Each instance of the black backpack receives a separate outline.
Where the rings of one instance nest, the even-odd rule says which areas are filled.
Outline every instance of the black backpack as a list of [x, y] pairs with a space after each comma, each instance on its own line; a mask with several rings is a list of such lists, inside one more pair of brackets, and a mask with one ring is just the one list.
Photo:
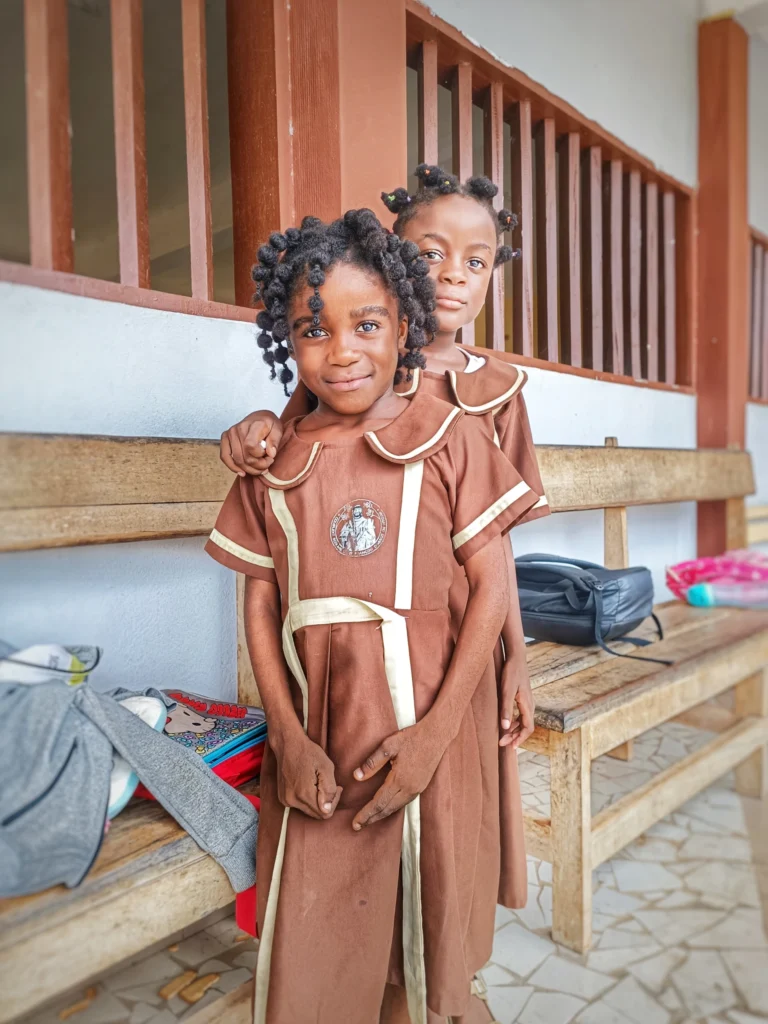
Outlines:
[[653, 612], [653, 584], [650, 571], [644, 567], [609, 569], [591, 562], [554, 555], [537, 553], [517, 557], [515, 563], [523, 629], [526, 637], [567, 645], [585, 646], [596, 644], [611, 654], [668, 664], [667, 660], [625, 654], [611, 649], [605, 641], [621, 639], [640, 647], [648, 646], [651, 641], [625, 635], [637, 628], [647, 617], [652, 617], [658, 630], [659, 638], [664, 639], [661, 624]]

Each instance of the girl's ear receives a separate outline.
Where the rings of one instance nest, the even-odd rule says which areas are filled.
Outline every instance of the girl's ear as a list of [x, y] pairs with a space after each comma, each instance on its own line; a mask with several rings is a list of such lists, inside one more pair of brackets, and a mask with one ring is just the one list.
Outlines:
[[399, 322], [398, 331], [398, 347], [400, 350], [404, 349], [406, 341], [408, 336], [409, 322], [407, 317], [403, 317]]

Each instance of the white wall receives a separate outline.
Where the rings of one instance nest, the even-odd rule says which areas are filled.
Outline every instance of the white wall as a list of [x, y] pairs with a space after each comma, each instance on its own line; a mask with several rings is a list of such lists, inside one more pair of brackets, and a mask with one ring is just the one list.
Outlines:
[[697, 178], [697, 46], [698, 0], [477, 0], [427, 0], [432, 10], [508, 65], [520, 69], [657, 164], [660, 169], [693, 186]]
[[[279, 409], [283, 401], [280, 389], [269, 381], [257, 349], [252, 325], [149, 310], [0, 283], [0, 430], [198, 437], [214, 437], [247, 411], [268, 405]], [[190, 689], [231, 699], [235, 695], [234, 592], [233, 575], [205, 556], [202, 538], [0, 555], [0, 637], [19, 646], [40, 641], [99, 644], [106, 653], [93, 681], [103, 686], [183, 685]], [[692, 446], [695, 442], [695, 401], [688, 396], [612, 384], [532, 369], [526, 392], [536, 442], [602, 444], [606, 435], [615, 434], [624, 445]], [[696, 517], [690, 506], [631, 510], [630, 547], [632, 562], [651, 565], [661, 595], [664, 566], [694, 554]], [[598, 561], [602, 558], [602, 514], [573, 513], [521, 528], [515, 535], [515, 550], [568, 553]]]
[[[768, 44], [753, 35], [750, 39], [749, 54], [749, 107], [748, 111], [749, 153], [748, 171], [749, 175], [749, 224], [768, 235]], [[765, 438], [768, 444], [768, 433]]]
[[[627, 447], [665, 447], [690, 448], [696, 446], [696, 402], [692, 396], [626, 385], [613, 384], [555, 372], [530, 368], [525, 393], [534, 439], [538, 444], [569, 444], [602, 445], [607, 436], [616, 436], [620, 445]], [[630, 562], [634, 565], [646, 565], [652, 570], [657, 599], [665, 600], [671, 597], [664, 584], [665, 567], [696, 556], [696, 509], [694, 503], [630, 508], [628, 516]], [[558, 514], [513, 530], [512, 541], [515, 553], [543, 552], [575, 556], [603, 564], [603, 514], [599, 511]]]
[[[247, 323], [207, 319], [87, 299], [44, 290], [0, 283], [0, 430], [193, 437], [215, 437], [247, 411], [267, 405], [282, 407], [282, 391], [270, 381], [255, 342], [255, 328]], [[234, 576], [203, 553], [203, 538], [165, 542], [152, 542], [0, 555], [0, 637], [18, 646], [40, 641], [99, 644], [106, 653], [93, 681], [103, 686], [183, 685], [190, 689], [233, 699], [235, 692]]]

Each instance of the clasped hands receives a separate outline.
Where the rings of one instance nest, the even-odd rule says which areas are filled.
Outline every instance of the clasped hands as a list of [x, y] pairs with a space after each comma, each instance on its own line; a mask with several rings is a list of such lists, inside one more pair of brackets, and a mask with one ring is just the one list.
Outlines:
[[[387, 765], [391, 766], [382, 784], [373, 797], [355, 816], [351, 827], [356, 831], [394, 814], [426, 789], [452, 736], [434, 727], [426, 717], [421, 722], [388, 736], [354, 773], [355, 780], [362, 782], [372, 778]], [[334, 764], [323, 750], [298, 727], [276, 740], [273, 746], [278, 765], [278, 796], [284, 806], [294, 808], [318, 820], [330, 819], [338, 805], [343, 789], [336, 784]]]

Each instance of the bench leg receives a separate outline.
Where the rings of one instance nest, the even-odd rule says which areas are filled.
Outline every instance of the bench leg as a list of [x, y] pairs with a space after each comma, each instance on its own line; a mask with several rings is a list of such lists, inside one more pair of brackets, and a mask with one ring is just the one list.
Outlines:
[[[735, 701], [735, 713], [738, 718], [749, 716], [768, 717], [768, 670], [762, 670], [734, 687]], [[768, 791], [768, 749], [764, 746], [754, 752], [735, 769], [736, 790], [740, 795], [762, 798]]]
[[633, 747], [634, 741], [631, 739], [607, 752], [607, 756], [627, 762], [633, 759]]
[[566, 734], [554, 732], [550, 734], [551, 796], [551, 837], [553, 872], [553, 936], [555, 940], [580, 953], [585, 952], [591, 945], [592, 911], [591, 816], [591, 794], [590, 789], [591, 759], [588, 733], [579, 729]]

